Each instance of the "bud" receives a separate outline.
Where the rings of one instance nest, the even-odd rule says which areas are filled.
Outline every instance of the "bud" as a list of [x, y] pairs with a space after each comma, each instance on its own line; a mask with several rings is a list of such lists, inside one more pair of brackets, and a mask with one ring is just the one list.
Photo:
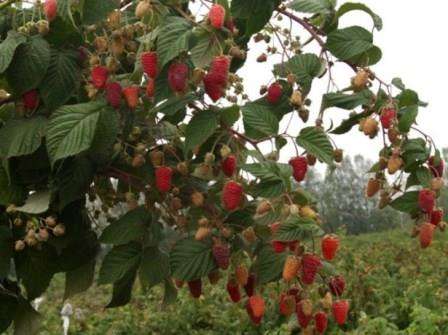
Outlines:
[[399, 169], [400, 170], [403, 165], [403, 159], [398, 155], [392, 155], [389, 160], [387, 165], [388, 173], [392, 175], [396, 173]]
[[53, 216], [49, 216], [45, 218], [45, 224], [49, 227], [55, 227], [57, 223], [56, 218]]
[[343, 161], [343, 150], [341, 149], [335, 149], [333, 153], [333, 155], [335, 162], [340, 163]]
[[290, 102], [292, 106], [296, 108], [300, 108], [302, 105], [303, 101], [302, 97], [302, 93], [300, 91], [296, 90], [294, 90], [290, 98]]
[[316, 219], [317, 217], [317, 213], [309, 206], [304, 206], [300, 208], [300, 214], [303, 218], [304, 217], [312, 219]]
[[263, 200], [263, 201], [259, 203], [256, 210], [256, 214], [261, 215], [262, 215], [272, 210], [272, 207], [269, 201], [265, 200]]
[[377, 135], [379, 129], [378, 125], [378, 121], [371, 117], [369, 117], [362, 122], [362, 130], [366, 136], [370, 136], [368, 137], [373, 138]]
[[364, 89], [367, 85], [369, 81], [369, 72], [363, 69], [360, 69], [357, 73], [355, 77], [353, 77], [351, 81], [352, 85], [354, 91], [360, 91]]
[[193, 71], [191, 80], [194, 86], [196, 86], [200, 84], [203, 80], [206, 74], [206, 73], [203, 69], [199, 68], [195, 68]]
[[208, 237], [211, 233], [211, 229], [207, 227], [201, 227], [203, 226], [199, 227], [197, 231], [196, 230], [195, 239], [198, 241], [200, 241]]
[[221, 149], [220, 150], [220, 154], [222, 158], [226, 158], [227, 156], [231, 154], [232, 151], [231, 151], [230, 147], [226, 145], [222, 145]]
[[310, 166], [314, 166], [315, 165], [317, 160], [315, 156], [309, 153], [307, 153], [306, 157], [308, 165]]
[[245, 239], [248, 244], [251, 244], [255, 242], [257, 238], [256, 235], [255, 231], [254, 231], [253, 227], [247, 227], [242, 233], [243, 238]]
[[321, 305], [322, 303], [323, 308], [327, 309], [331, 309], [333, 302], [332, 296], [330, 292], [327, 292], [321, 300]]
[[163, 164], [164, 157], [164, 153], [162, 151], [156, 150], [154, 150], [150, 152], [150, 158], [151, 162], [155, 167], [160, 166]]
[[145, 163], [146, 162], [145, 157], [141, 154], [136, 154], [133, 158], [131, 163], [132, 167], [137, 168], [142, 167]]
[[140, 19], [141, 19], [150, 14], [151, 14], [152, 11], [150, 2], [146, 0], [143, 0], [138, 3], [135, 10], [135, 16]]
[[215, 161], [215, 155], [213, 153], [209, 152], [207, 153], [206, 154], [204, 159], [204, 163], [209, 164], [213, 164]]
[[298, 205], [294, 204], [291, 204], [289, 208], [291, 216], [292, 215], [299, 215], [300, 209]]
[[186, 162], [179, 162], [176, 167], [177, 170], [181, 175], [186, 176], [188, 175], [189, 171], [188, 166]]
[[102, 36], [97, 36], [94, 41], [93, 43], [98, 53], [103, 53], [107, 52], [108, 48], [108, 39]]
[[66, 228], [65, 227], [63, 224], [60, 224], [56, 225], [53, 229], [53, 234], [58, 237], [61, 236], [65, 235]]
[[443, 178], [439, 177], [438, 177], [431, 179], [431, 188], [433, 191], [437, 191], [441, 190], [444, 186], [444, 182]]
[[19, 252], [23, 250], [26, 246], [25, 242], [21, 240], [17, 240], [15, 243], [14, 247], [15, 251]]
[[197, 192], [197, 191], [192, 193], [190, 199], [193, 206], [198, 207], [202, 207], [204, 204], [204, 196], [201, 192]]

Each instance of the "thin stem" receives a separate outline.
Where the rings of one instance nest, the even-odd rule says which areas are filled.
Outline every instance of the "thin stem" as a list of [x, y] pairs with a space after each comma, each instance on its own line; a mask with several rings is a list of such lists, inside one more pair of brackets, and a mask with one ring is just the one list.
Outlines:
[[2, 10], [7, 7], [18, 1], [19, 0], [7, 0], [1, 3], [0, 4], [0, 10]]

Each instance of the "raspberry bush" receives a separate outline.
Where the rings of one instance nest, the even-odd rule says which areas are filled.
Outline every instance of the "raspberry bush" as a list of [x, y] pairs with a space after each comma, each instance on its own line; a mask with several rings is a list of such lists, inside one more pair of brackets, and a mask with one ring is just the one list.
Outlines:
[[[344, 326], [349, 312], [351, 298], [344, 295], [345, 277], [332, 264], [341, 242], [335, 234], [327, 234], [312, 196], [300, 185], [317, 162], [337, 168], [344, 155], [332, 139], [357, 127], [369, 138], [380, 138], [379, 160], [368, 172], [372, 177], [365, 189], [368, 197], [379, 195], [379, 206], [409, 213], [415, 221], [414, 234], [423, 249], [429, 246], [437, 230], [444, 230], [443, 209], [436, 207], [443, 180], [444, 163], [431, 137], [416, 127], [417, 114], [426, 104], [398, 78], [385, 82], [372, 69], [382, 58], [381, 50], [374, 44], [372, 31], [382, 29], [382, 19], [363, 4], [347, 2], [338, 6], [335, 0], [221, 0], [217, 1], [155, 0], [91, 0], [87, 1], [53, 0], [24, 4], [20, 1], [7, 0], [0, 3], [0, 207], [0, 331], [14, 324], [17, 334], [33, 334], [38, 328], [39, 316], [29, 303], [44, 293], [55, 273], [65, 272], [65, 299], [86, 289], [93, 283], [100, 244], [108, 245], [105, 257], [99, 262], [98, 283], [114, 285], [109, 308], [128, 304], [136, 280], [147, 289], [159, 284], [165, 288], [164, 305], [173, 302], [179, 289], [189, 290], [193, 299], [203, 295], [203, 281], [225, 286], [233, 303], [240, 303], [256, 326], [263, 322], [266, 300], [278, 299], [278, 314], [287, 318], [294, 314], [304, 333], [324, 333], [329, 322]], [[249, 97], [239, 74], [257, 43], [266, 49], [255, 57], [272, 73], [272, 80], [261, 86], [258, 98]], [[374, 25], [342, 27], [340, 18], [355, 10], [367, 12]], [[327, 81], [320, 101], [312, 101], [310, 95], [315, 81]], [[346, 110], [347, 118], [335, 126], [327, 113], [334, 108]], [[263, 285], [278, 281], [279, 297], [264, 296]], [[342, 66], [354, 71], [349, 78], [335, 78], [334, 69]], [[291, 124], [300, 125], [298, 133], [291, 132]]]

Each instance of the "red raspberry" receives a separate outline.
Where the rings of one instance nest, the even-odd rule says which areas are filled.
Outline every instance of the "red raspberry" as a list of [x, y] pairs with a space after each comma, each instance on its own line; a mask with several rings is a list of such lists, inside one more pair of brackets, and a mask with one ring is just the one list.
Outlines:
[[57, 14], [57, 1], [55, 0], [46, 0], [44, 4], [44, 12], [46, 17], [49, 22], [53, 21], [56, 18]]
[[114, 83], [108, 83], [106, 86], [106, 98], [108, 102], [113, 108], [117, 109], [120, 107], [122, 94], [122, 89], [121, 85], [117, 82], [112, 82]]
[[157, 167], [155, 171], [156, 187], [160, 192], [167, 192], [171, 189], [172, 185], [172, 178], [173, 170], [169, 167], [163, 166], [159, 166], [161, 167]]
[[389, 129], [392, 125], [393, 122], [397, 115], [397, 113], [395, 109], [393, 108], [386, 108], [381, 112], [380, 119], [381, 123], [384, 129]]
[[273, 248], [276, 254], [277, 253], [282, 253], [286, 250], [287, 246], [288, 245], [284, 242], [280, 241], [272, 241], [271, 243]]
[[241, 204], [243, 200], [243, 190], [242, 186], [238, 183], [234, 181], [228, 181], [224, 186], [224, 187], [222, 195], [222, 201], [225, 209], [229, 211], [232, 211], [238, 208]]
[[299, 288], [295, 287], [293, 287], [288, 290], [287, 294], [294, 297], [297, 304], [301, 299], [301, 290]]
[[249, 298], [248, 303], [251, 310], [255, 318], [259, 318], [263, 317], [265, 310], [265, 302], [263, 298], [258, 295], [254, 295]]
[[331, 260], [335, 257], [337, 249], [338, 249], [339, 245], [339, 238], [335, 235], [325, 235], [322, 240], [321, 242], [321, 246], [323, 257], [327, 260]]
[[229, 266], [230, 260], [230, 250], [227, 244], [215, 244], [212, 249], [212, 253], [216, 263], [220, 269], [226, 270]]
[[102, 66], [95, 66], [91, 71], [92, 84], [97, 88], [100, 89], [104, 88], [106, 84], [108, 77], [108, 70], [106, 67]]
[[300, 156], [298, 157], [292, 158], [289, 162], [289, 163], [292, 167], [293, 171], [293, 175], [294, 179], [298, 182], [300, 182], [304, 180], [308, 169], [308, 165], [306, 157]]
[[253, 296], [253, 295], [255, 291], [256, 278], [254, 274], [250, 274], [248, 278], [247, 284], [244, 286], [244, 290], [245, 290], [247, 296], [249, 297]]
[[224, 89], [222, 84], [220, 84], [220, 80], [219, 75], [216, 74], [212, 72], [210, 72], [205, 75], [203, 80], [204, 84], [205, 91], [210, 98], [215, 102], [217, 101], [224, 96]]
[[328, 320], [326, 312], [320, 311], [314, 315], [315, 326], [316, 330], [319, 334], [323, 334], [327, 328], [328, 324]]
[[155, 95], [155, 80], [153, 78], [149, 78], [147, 82], [146, 91], [147, 96], [151, 98], [152, 97]]
[[333, 295], [340, 296], [343, 294], [345, 287], [345, 279], [341, 276], [339, 275], [331, 278], [329, 283], [329, 287]]
[[419, 238], [421, 247], [423, 248], [427, 248], [432, 243], [435, 227], [432, 223], [425, 222], [420, 228]]
[[309, 285], [313, 283], [315, 279], [316, 274], [322, 266], [322, 265], [321, 261], [317, 255], [309, 254], [305, 254], [302, 258], [302, 274], [301, 278], [303, 283]]
[[208, 15], [209, 20], [212, 26], [217, 29], [221, 29], [223, 27], [226, 13], [225, 9], [222, 5], [218, 4], [214, 4], [211, 8]]
[[296, 303], [295, 296], [287, 294], [282, 293], [280, 297], [279, 307], [280, 311], [280, 314], [285, 316], [288, 317], [293, 314], [296, 308]]
[[158, 73], [158, 57], [156, 52], [145, 52], [141, 54], [141, 62], [143, 69], [144, 73], [146, 74], [151, 78], [155, 79]]
[[349, 302], [346, 300], [340, 300], [333, 302], [332, 308], [333, 316], [335, 320], [338, 325], [343, 325], [346, 321], [348, 313], [349, 307]]
[[433, 211], [435, 204], [435, 194], [432, 190], [428, 189], [423, 189], [419, 192], [418, 199], [418, 203], [421, 210], [427, 213], [431, 213]]
[[237, 160], [235, 156], [233, 155], [228, 155], [222, 162], [221, 167], [224, 174], [228, 177], [232, 177], [235, 172], [237, 163]]
[[227, 84], [228, 79], [228, 75], [230, 67], [230, 58], [226, 56], [217, 56], [212, 60], [209, 73], [211, 72], [215, 74], [216, 76], [217, 83], [221, 84], [224, 88]]
[[191, 294], [194, 298], [198, 298], [201, 296], [202, 292], [202, 283], [201, 279], [196, 279], [198, 280], [189, 281], [188, 284], [189, 290]]
[[306, 328], [312, 319], [313, 318], [312, 314], [308, 315], [305, 314], [303, 310], [303, 305], [304, 301], [302, 300], [298, 302], [296, 306], [296, 314], [298, 322], [301, 328], [304, 329]]
[[282, 87], [278, 82], [271, 84], [269, 88], [268, 89], [266, 98], [269, 103], [272, 104], [277, 104], [280, 100], [282, 96], [282, 91], [283, 91]]
[[251, 307], [248, 300], [248, 302], [246, 304], [246, 310], [253, 324], [258, 326], [261, 322], [262, 321], [262, 317], [255, 317], [255, 316]]
[[39, 96], [37, 90], [31, 90], [23, 94], [22, 99], [23, 103], [25, 108], [29, 110], [33, 110], [38, 107], [39, 103]]
[[229, 18], [225, 23], [225, 27], [230, 30], [231, 33], [232, 31], [232, 34], [235, 30], [235, 24], [233, 18]]
[[430, 220], [433, 225], [437, 226], [443, 219], [444, 215], [444, 211], [441, 209], [437, 209], [433, 211], [432, 211], [430, 215]]
[[139, 100], [139, 87], [135, 85], [124, 88], [122, 92], [124, 97], [127, 104], [130, 109], [134, 109], [138, 106]]
[[241, 295], [240, 291], [239, 286], [235, 279], [229, 279], [229, 280], [226, 287], [229, 295], [231, 299], [234, 303], [238, 303], [241, 299]]
[[287, 243], [289, 250], [293, 252], [296, 250], [299, 244], [299, 241], [291, 241]]
[[182, 93], [186, 91], [188, 82], [188, 78], [189, 70], [188, 65], [181, 63], [174, 63], [169, 66], [168, 72], [168, 83], [171, 89], [175, 92]]
[[429, 158], [428, 163], [430, 169], [434, 176], [435, 177], [442, 177], [444, 172], [444, 162], [442, 159], [438, 159], [437, 161], [436, 157], [433, 156]]

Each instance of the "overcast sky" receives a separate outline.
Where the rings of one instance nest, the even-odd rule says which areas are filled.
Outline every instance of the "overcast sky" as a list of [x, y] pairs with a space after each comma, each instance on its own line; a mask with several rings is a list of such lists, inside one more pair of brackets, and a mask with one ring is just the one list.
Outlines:
[[[446, 102], [448, 88], [446, 82], [448, 75], [447, 66], [443, 64], [446, 56], [446, 10], [448, 6], [445, 1], [435, 0], [427, 0], [423, 3], [419, 1], [399, 0], [362, 0], [367, 5], [383, 19], [383, 30], [374, 32], [374, 43], [382, 49], [383, 57], [380, 63], [372, 67], [373, 71], [386, 81], [398, 76], [402, 78], [407, 87], [416, 90], [420, 95], [421, 100], [429, 102], [429, 107], [420, 109], [418, 121], [420, 128], [426, 132], [431, 134], [439, 147], [448, 147], [448, 133], [445, 129], [448, 121]], [[267, 70], [266, 63], [257, 64], [255, 60], [261, 51], [261, 45], [251, 45], [247, 66], [238, 73], [245, 79], [246, 88], [250, 93], [250, 97], [254, 99], [258, 97], [258, 92], [260, 85], [272, 79], [272, 75]], [[381, 139], [370, 140], [355, 129], [350, 134], [334, 136], [337, 145], [343, 148], [351, 155], [361, 153], [373, 159], [377, 157], [381, 144]], [[362, 12], [356, 11], [348, 14], [341, 21], [340, 26], [361, 25], [370, 30], [372, 26], [372, 22], [369, 16]], [[314, 117], [320, 106], [320, 99], [326, 88], [326, 79], [314, 83], [312, 95], [313, 103], [311, 110]], [[341, 86], [347, 85], [353, 73], [349, 68], [341, 64], [334, 70]], [[327, 115], [337, 123], [348, 116], [348, 111], [332, 110]], [[304, 124], [296, 119], [292, 131], [297, 133]], [[310, 35], [296, 27], [295, 33], [300, 32], [304, 41]], [[291, 148], [283, 156], [283, 160], [291, 155]], [[311, 52], [319, 50], [311, 48]]]

